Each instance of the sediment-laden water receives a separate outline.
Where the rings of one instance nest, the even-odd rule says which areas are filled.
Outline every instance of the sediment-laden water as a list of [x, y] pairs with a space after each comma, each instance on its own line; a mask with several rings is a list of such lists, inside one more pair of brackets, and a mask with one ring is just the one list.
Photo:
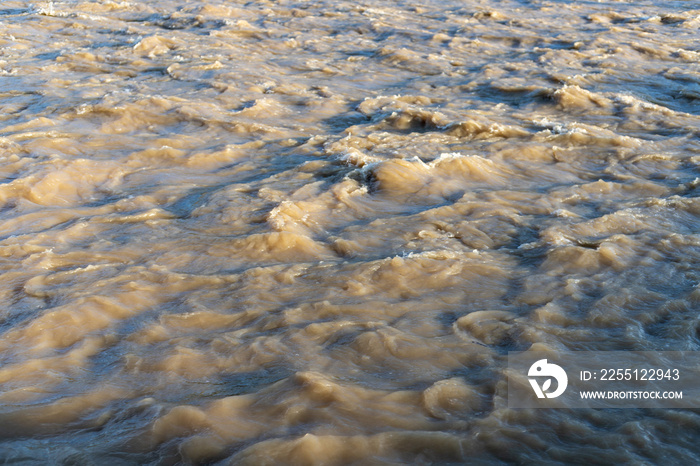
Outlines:
[[0, 460], [14, 464], [478, 464], [517, 463], [692, 464], [700, 461], [700, 414], [690, 410], [515, 410], [507, 408], [507, 351], [546, 350], [698, 350], [700, 346], [700, 180], [700, 4], [696, 1], [317, 1], [4, 1], [0, 7]]

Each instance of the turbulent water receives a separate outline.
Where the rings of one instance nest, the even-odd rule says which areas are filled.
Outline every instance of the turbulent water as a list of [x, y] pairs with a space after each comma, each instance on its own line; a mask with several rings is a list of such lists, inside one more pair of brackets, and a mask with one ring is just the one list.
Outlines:
[[510, 350], [700, 350], [700, 32], [700, 4], [696, 1], [557, 1], [553, 0], [303, 1], [170, 0], [29, 2], [6, 0], [0, 4], [0, 459], [15, 464], [479, 464], [518, 463], [693, 464], [700, 461], [700, 413], [692, 410], [514, 410], [507, 407], [507, 355]]

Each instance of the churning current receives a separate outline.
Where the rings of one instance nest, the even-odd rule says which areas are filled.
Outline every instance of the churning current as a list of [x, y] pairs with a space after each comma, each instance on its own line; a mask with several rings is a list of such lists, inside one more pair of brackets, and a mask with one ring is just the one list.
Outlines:
[[335, 1], [137, 0], [3, 1], [0, 5], [0, 461], [15, 464], [272, 464], [487, 464], [512, 463], [694, 464], [700, 462], [700, 413], [692, 410], [540, 410], [507, 408], [507, 356], [509, 351], [700, 350], [700, 2], [517, 0]]

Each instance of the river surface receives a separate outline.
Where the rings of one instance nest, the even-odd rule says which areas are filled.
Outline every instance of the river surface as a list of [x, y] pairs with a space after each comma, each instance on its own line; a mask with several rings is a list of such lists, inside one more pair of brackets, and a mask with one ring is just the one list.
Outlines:
[[27, 1], [5, 0], [0, 8], [0, 463], [65, 465], [278, 464], [695, 464], [700, 462], [700, 412], [691, 410], [508, 409], [506, 380], [508, 351], [700, 350], [700, 2], [507, 0], [376, 1]]

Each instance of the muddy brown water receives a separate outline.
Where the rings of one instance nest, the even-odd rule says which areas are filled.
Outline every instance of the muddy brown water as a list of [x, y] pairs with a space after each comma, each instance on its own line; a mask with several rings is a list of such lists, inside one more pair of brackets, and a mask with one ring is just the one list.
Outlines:
[[700, 206], [698, 194], [700, 153], [700, 3], [629, 1], [257, 1], [5, 1], [0, 4], [0, 460], [14, 464], [481, 464], [518, 463], [693, 464], [700, 461], [700, 416], [693, 410], [508, 410], [505, 373], [508, 350], [699, 350]]

